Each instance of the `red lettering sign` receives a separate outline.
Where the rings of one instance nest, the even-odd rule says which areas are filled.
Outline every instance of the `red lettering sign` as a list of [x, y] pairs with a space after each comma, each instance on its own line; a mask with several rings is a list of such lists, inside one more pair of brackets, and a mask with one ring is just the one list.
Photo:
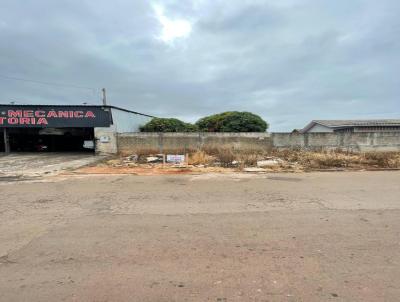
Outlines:
[[47, 115], [48, 118], [55, 117], [55, 118], [58, 117], [56, 112], [52, 110], [53, 111], [49, 111]]
[[29, 118], [20, 118], [19, 123], [23, 125], [24, 124], [28, 124], [29, 125], [31, 121], [31, 119]]
[[109, 119], [104, 116], [110, 113], [104, 113], [104, 114], [96, 109], [79, 107], [75, 108], [78, 110], [70, 110], [74, 107], [64, 107], [60, 106], [50, 107], [34, 107], [30, 106], [25, 108], [20, 106], [21, 110], [17, 107], [11, 107], [2, 109], [0, 113], [0, 125], [9, 125], [10, 127], [29, 126], [35, 125], [44, 127], [48, 125], [52, 127], [61, 127], [65, 125], [68, 127], [73, 127], [75, 122], [78, 128], [83, 126], [92, 127], [96, 125], [105, 125], [109, 124]]
[[19, 122], [18, 118], [14, 117], [8, 119], [8, 124], [15, 125], [13, 124], [18, 124]]
[[47, 118], [39, 118], [37, 122], [38, 125], [47, 125], [48, 123], [46, 119]]
[[93, 112], [91, 111], [87, 111], [85, 115], [85, 117], [95, 118], [95, 116]]
[[58, 117], [63, 118], [69, 118], [69, 112], [67, 111], [58, 111]]
[[24, 110], [23, 112], [23, 116], [26, 117], [33, 117], [33, 110]]
[[36, 118], [45, 117], [45, 112], [40, 110], [36, 111], [35, 112], [35, 116]]
[[22, 110], [15, 110], [17, 111], [12, 110], [8, 110], [8, 116], [11, 117], [22, 117]]
[[81, 111], [75, 111], [74, 113], [74, 117], [77, 118], [83, 118], [83, 112]]

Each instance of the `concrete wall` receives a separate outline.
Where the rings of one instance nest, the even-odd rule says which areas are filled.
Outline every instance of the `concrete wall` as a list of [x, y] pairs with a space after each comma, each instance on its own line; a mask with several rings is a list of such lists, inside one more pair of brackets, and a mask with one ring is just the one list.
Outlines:
[[117, 138], [117, 134], [114, 126], [110, 126], [112, 127], [100, 127], [94, 128], [95, 144], [95, 149], [96, 153], [101, 154], [113, 154], [118, 153]]
[[115, 108], [111, 108], [113, 123], [110, 127], [100, 127], [94, 128], [95, 140], [95, 147], [96, 153], [101, 154], [113, 154], [118, 153], [117, 134], [123, 132], [127, 132], [134, 133], [139, 131], [139, 127], [144, 124], [151, 120], [151, 117], [122, 110]]
[[267, 133], [123, 133], [117, 135], [118, 152], [125, 153], [136, 152], [141, 150], [158, 151], [156, 152], [178, 151], [182, 152], [201, 149], [214, 148], [230, 148], [242, 150], [264, 150], [272, 147], [270, 135]]
[[271, 135], [272, 139], [272, 143], [275, 148], [294, 148], [299, 147], [305, 149], [334, 149], [338, 148], [353, 151], [359, 151], [363, 152], [368, 151], [400, 151], [400, 132], [370, 132], [366, 133], [307, 133], [303, 134], [287, 133], [274, 133]]
[[117, 134], [116, 144], [119, 152], [126, 153], [132, 153], [145, 150], [157, 152], [179, 151], [183, 152], [192, 150], [212, 148], [232, 148], [238, 150], [267, 150], [273, 148], [300, 148], [309, 150], [318, 149], [336, 149], [338, 148], [351, 151], [400, 151], [400, 132], [377, 132], [375, 133], [308, 133], [304, 134], [292, 133], [186, 133], [123, 133]]

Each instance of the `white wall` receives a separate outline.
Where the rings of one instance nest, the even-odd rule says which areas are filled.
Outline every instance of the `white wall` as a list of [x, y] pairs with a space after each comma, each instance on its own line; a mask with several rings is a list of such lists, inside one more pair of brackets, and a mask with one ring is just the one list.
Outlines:
[[98, 127], [94, 128], [95, 142], [95, 149], [96, 153], [101, 154], [114, 154], [118, 152], [117, 145], [117, 139], [115, 130], [112, 124], [111, 127]]
[[111, 108], [111, 112], [113, 121], [113, 125], [109, 127], [99, 127], [95, 128], [96, 148], [96, 153], [113, 154], [118, 152], [117, 145], [117, 133], [131, 132], [140, 132], [139, 127], [145, 124], [152, 119], [150, 117], [121, 110], [115, 108]]
[[115, 130], [117, 133], [132, 132], [140, 132], [139, 127], [145, 124], [152, 119], [150, 118], [152, 117], [144, 116], [142, 115], [124, 111], [113, 108], [111, 108], [112, 117]]
[[334, 131], [330, 128], [319, 124], [315, 124], [312, 128], [307, 131], [307, 133], [317, 133], [326, 132], [324, 133], [328, 132], [332, 132]]

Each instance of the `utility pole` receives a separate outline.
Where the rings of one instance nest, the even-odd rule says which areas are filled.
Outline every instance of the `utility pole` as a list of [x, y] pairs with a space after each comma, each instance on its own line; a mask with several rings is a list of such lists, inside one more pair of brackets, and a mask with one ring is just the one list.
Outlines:
[[102, 98], [103, 102], [103, 105], [106, 106], [107, 104], [106, 94], [106, 90], [104, 87], [102, 90], [103, 100]]

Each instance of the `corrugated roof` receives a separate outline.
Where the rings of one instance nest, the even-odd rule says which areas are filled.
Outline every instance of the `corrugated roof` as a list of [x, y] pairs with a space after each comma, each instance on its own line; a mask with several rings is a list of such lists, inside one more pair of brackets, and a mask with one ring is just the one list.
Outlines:
[[315, 124], [319, 124], [331, 128], [335, 128], [358, 127], [374, 127], [389, 126], [387, 127], [394, 126], [400, 126], [400, 119], [375, 119], [373, 120], [314, 120], [310, 122], [307, 126], [303, 128], [300, 132], [304, 133], [310, 130]]
[[329, 127], [336, 127], [357, 126], [400, 126], [400, 119], [377, 119], [375, 120], [315, 120], [312, 122], [316, 123]]

